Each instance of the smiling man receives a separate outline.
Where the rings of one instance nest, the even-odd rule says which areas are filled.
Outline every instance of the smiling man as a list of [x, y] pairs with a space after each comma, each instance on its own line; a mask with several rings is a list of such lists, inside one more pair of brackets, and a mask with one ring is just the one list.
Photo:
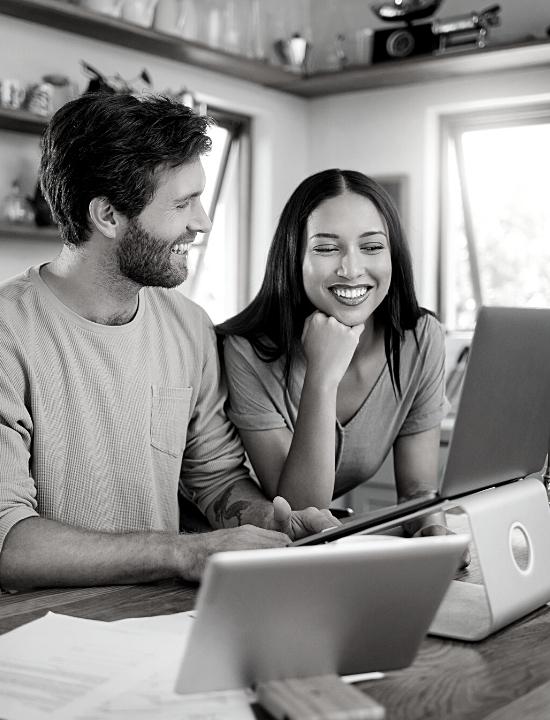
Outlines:
[[[237, 434], [223, 413], [224, 399], [212, 326], [204, 312], [174, 289], [187, 278], [187, 251], [197, 234], [211, 229], [200, 200], [205, 180], [200, 156], [209, 150], [208, 120], [165, 98], [100, 95], [85, 95], [59, 109], [44, 134], [40, 183], [59, 225], [64, 245], [58, 257], [0, 285], [0, 585], [5, 588], [145, 582], [172, 576], [198, 580], [209, 555], [219, 550], [283, 546], [294, 538], [336, 523], [330, 514], [312, 509], [294, 513], [283, 499], [268, 501], [249, 478]], [[199, 534], [179, 534], [178, 492], [195, 503], [217, 530]]]

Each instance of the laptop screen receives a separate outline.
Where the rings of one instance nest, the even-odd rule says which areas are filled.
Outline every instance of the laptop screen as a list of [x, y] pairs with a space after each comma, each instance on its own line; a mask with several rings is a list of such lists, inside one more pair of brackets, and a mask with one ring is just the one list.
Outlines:
[[550, 432], [550, 309], [483, 307], [479, 312], [441, 488], [441, 497], [453, 498], [526, 476], [541, 470], [548, 450]]

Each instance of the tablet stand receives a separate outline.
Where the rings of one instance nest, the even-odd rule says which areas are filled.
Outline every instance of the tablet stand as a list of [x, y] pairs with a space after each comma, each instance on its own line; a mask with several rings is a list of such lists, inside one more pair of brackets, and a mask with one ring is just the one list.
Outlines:
[[[477, 552], [483, 585], [453, 580], [430, 628], [431, 634], [464, 640], [480, 640], [550, 601], [550, 511], [545, 486], [538, 478], [532, 477], [506, 485], [478, 492], [450, 504], [445, 504], [444, 509], [460, 507], [469, 518], [471, 536]], [[527, 557], [519, 557], [513, 546], [514, 536], [519, 534], [527, 551]]]

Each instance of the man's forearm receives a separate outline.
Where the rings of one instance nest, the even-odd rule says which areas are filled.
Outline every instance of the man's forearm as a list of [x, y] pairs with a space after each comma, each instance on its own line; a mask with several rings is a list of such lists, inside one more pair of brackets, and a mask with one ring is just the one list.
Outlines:
[[211, 505], [206, 512], [207, 517], [212, 527], [217, 528], [234, 527], [239, 525], [250, 524], [260, 527], [269, 528], [273, 527], [273, 504], [263, 494], [257, 485], [251, 480], [242, 478], [238, 480], [229, 486]]
[[[107, 533], [84, 530], [42, 518], [34, 517], [22, 520], [9, 531], [0, 554], [0, 587], [6, 589], [22, 589], [34, 587], [83, 586], [142, 583], [173, 577], [194, 581], [200, 580], [209, 556], [220, 551], [285, 547], [290, 540], [286, 534], [247, 524], [238, 527], [202, 533], [181, 534], [164, 532]], [[256, 511], [268, 504], [261, 496]], [[270, 523], [266, 512], [263, 518], [266, 525]], [[245, 518], [243, 523], [251, 523], [251, 519]], [[250, 515], [255, 511], [251, 506]]]
[[0, 557], [0, 586], [7, 589], [16, 589], [45, 586], [82, 586], [131, 583], [153, 581], [175, 575], [175, 547], [177, 535], [168, 533], [142, 532], [119, 534], [87, 531], [35, 516], [21, 521], [8, 532]]

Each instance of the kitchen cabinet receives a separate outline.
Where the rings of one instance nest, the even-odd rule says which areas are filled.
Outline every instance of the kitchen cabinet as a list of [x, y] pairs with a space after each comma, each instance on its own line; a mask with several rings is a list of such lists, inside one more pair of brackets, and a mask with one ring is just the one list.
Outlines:
[[78, 6], [55, 0], [0, 0], [0, 13], [75, 34], [126, 47], [214, 71], [298, 96], [310, 98], [345, 92], [428, 82], [477, 74], [502, 72], [514, 69], [546, 66], [550, 65], [550, 40], [539, 40], [508, 45], [492, 46], [482, 49], [461, 49], [439, 56], [422, 56], [363, 66], [352, 66], [340, 71], [318, 73], [304, 77], [265, 62], [244, 57], [133, 25], [118, 19], [96, 14]]

